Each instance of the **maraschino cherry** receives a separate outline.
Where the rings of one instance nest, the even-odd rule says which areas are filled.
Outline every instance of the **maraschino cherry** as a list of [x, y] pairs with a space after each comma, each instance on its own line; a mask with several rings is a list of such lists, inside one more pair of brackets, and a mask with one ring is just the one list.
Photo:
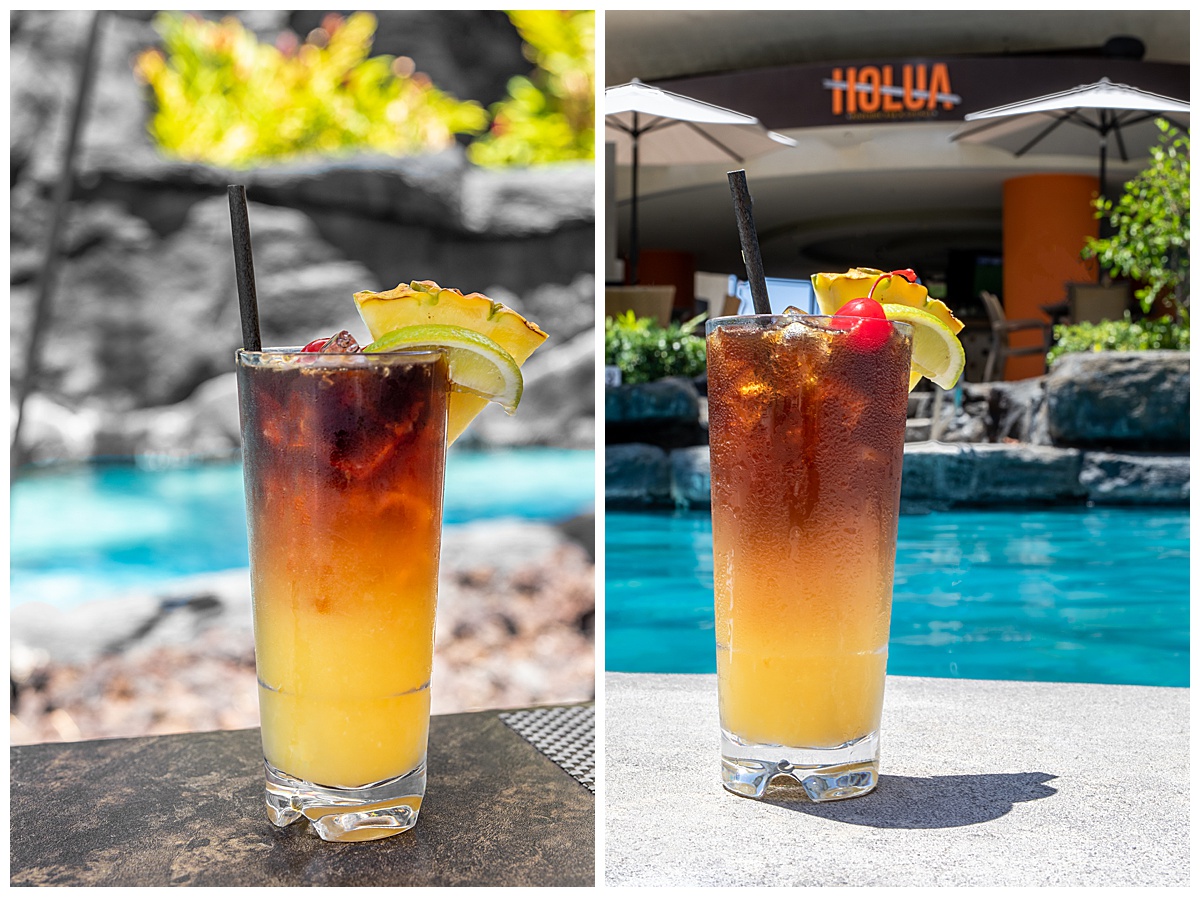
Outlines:
[[886, 343], [892, 332], [892, 328], [880, 303], [872, 297], [878, 284], [896, 274], [914, 283], [918, 277], [912, 269], [900, 269], [878, 277], [872, 285], [867, 296], [851, 300], [840, 307], [830, 321], [830, 328], [842, 331], [850, 331], [849, 338], [850, 345], [855, 349], [866, 352], [876, 351]]
[[303, 353], [320, 353], [328, 344], [332, 338], [330, 337], [323, 337], [312, 341], [304, 346], [300, 351]]

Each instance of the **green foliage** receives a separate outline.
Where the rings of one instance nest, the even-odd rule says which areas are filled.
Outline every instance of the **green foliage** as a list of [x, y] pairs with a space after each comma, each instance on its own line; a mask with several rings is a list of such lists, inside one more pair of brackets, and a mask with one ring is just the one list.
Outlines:
[[704, 373], [706, 368], [706, 339], [693, 333], [706, 316], [701, 315], [683, 324], [673, 323], [665, 329], [649, 318], [637, 318], [631, 310], [615, 318], [606, 318], [605, 331], [605, 363], [621, 368], [623, 382], [631, 384], [645, 383], [671, 376], [693, 377]]
[[590, 10], [520, 10], [507, 13], [525, 42], [526, 56], [539, 67], [530, 77], [518, 76], [508, 81], [508, 97], [490, 109], [493, 116], [490, 132], [470, 145], [467, 156], [476, 164], [489, 167], [526, 166], [594, 158], [594, 12]]
[[1083, 251], [1084, 258], [1096, 256], [1104, 268], [1116, 277], [1126, 276], [1144, 284], [1135, 294], [1144, 312], [1148, 312], [1157, 297], [1182, 318], [1186, 317], [1190, 230], [1190, 137], [1160, 119], [1156, 122], [1161, 132], [1158, 144], [1153, 148], [1151, 164], [1125, 185], [1124, 194], [1116, 201], [1097, 199], [1098, 217], [1107, 217], [1113, 229], [1113, 235], [1104, 239], [1088, 238]]
[[1107, 351], [1133, 351], [1159, 349], [1173, 349], [1188, 350], [1190, 346], [1190, 326], [1176, 322], [1171, 316], [1133, 321], [1127, 311], [1124, 320], [1054, 326], [1056, 343], [1047, 354], [1048, 365], [1063, 354], [1074, 352]]
[[153, 91], [157, 108], [149, 128], [160, 148], [173, 157], [238, 168], [310, 154], [340, 154], [364, 149], [398, 156], [438, 150], [453, 144], [455, 134], [481, 132], [488, 116], [478, 103], [460, 101], [436, 89], [427, 76], [414, 71], [413, 60], [383, 56], [369, 57], [377, 21], [371, 14], [358, 12], [345, 18], [330, 13], [303, 43], [287, 31], [274, 46], [262, 44], [233, 17], [217, 22], [172, 12], [160, 14], [155, 21], [166, 51], [148, 50], [137, 57], [136, 73]]

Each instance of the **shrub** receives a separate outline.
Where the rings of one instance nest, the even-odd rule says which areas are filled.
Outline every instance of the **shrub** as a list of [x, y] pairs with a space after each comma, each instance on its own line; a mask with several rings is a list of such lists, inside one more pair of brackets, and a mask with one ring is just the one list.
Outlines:
[[605, 333], [605, 362], [621, 369], [623, 382], [631, 384], [645, 383], [671, 376], [693, 377], [704, 373], [706, 368], [706, 345], [703, 337], [695, 335], [693, 331], [704, 319], [704, 314], [683, 324], [673, 323], [665, 329], [649, 318], [637, 318], [631, 310], [616, 318], [606, 318]]
[[1083, 257], [1097, 257], [1101, 265], [1115, 277], [1126, 276], [1145, 284], [1135, 292], [1144, 313], [1159, 299], [1183, 321], [1187, 318], [1190, 233], [1190, 138], [1160, 118], [1156, 123], [1161, 133], [1158, 144], [1151, 149], [1152, 160], [1148, 167], [1127, 183], [1117, 202], [1102, 198], [1096, 199], [1097, 217], [1109, 219], [1114, 234], [1104, 239], [1090, 238], [1085, 242]]
[[467, 156], [481, 166], [526, 166], [594, 158], [594, 12], [590, 10], [520, 10], [507, 13], [525, 42], [525, 55], [538, 66], [530, 77], [516, 76], [508, 82], [508, 98], [491, 107], [492, 121], [489, 133], [471, 144]]
[[1132, 351], [1162, 349], [1175, 349], [1186, 350], [1190, 349], [1190, 326], [1178, 323], [1171, 316], [1133, 321], [1127, 312], [1124, 320], [1064, 325], [1056, 325], [1054, 329], [1056, 343], [1047, 354], [1048, 365], [1063, 354], [1074, 352], [1103, 351]]
[[166, 51], [147, 50], [137, 58], [135, 72], [152, 90], [157, 108], [148, 129], [163, 152], [182, 159], [238, 168], [310, 154], [341, 154], [361, 149], [401, 156], [444, 149], [454, 143], [455, 135], [479, 133], [487, 124], [487, 114], [478, 103], [461, 101], [440, 91], [404, 57], [369, 56], [377, 20], [368, 13], [356, 12], [345, 18], [330, 13], [303, 43], [286, 31], [275, 46], [262, 44], [232, 16], [215, 23], [190, 14], [162, 13], [154, 19]]

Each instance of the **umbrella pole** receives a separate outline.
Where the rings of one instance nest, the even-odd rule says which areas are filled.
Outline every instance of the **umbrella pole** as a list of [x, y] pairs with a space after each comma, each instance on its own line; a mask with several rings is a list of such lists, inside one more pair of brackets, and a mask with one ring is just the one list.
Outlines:
[[[1101, 201], [1107, 198], [1106, 183], [1108, 134], [1106, 129], [1102, 129], [1100, 143], [1099, 192]], [[1110, 230], [1108, 213], [1104, 212], [1100, 217], [1098, 235], [1102, 239], [1108, 235]], [[1097, 284], [1103, 284], [1104, 278], [1104, 270], [1103, 265], [1097, 257]]]
[[638, 282], [639, 244], [638, 223], [638, 189], [639, 145], [638, 114], [634, 111], [633, 116], [632, 145], [632, 163], [631, 168], [632, 190], [630, 236], [630, 272], [629, 283], [636, 286]]
[[1106, 131], [1101, 133], [1100, 150], [1099, 189], [1101, 201], [1107, 197], [1106, 180], [1108, 139], [1108, 134]]

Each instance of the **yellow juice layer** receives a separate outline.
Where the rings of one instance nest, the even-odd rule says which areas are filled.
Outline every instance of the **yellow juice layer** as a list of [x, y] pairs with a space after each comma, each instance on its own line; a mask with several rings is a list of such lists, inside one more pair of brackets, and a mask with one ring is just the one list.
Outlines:
[[357, 699], [346, 697], [328, 698], [273, 692], [260, 686], [259, 693], [265, 758], [277, 768], [312, 783], [341, 787], [357, 787], [401, 775], [417, 767], [425, 758], [431, 697], [428, 687], [401, 696]]
[[892, 583], [889, 565], [880, 557], [809, 541], [791, 557], [777, 545], [745, 538], [745, 530], [714, 519], [715, 600], [721, 718], [724, 729], [748, 741], [799, 747], [834, 747], [878, 729], [885, 674]]
[[333, 594], [309, 593], [294, 580], [256, 583], [255, 598], [257, 656], [264, 749], [267, 759], [281, 771], [318, 784], [356, 787], [411, 771], [423, 760], [427, 736], [436, 590], [436, 551], [394, 561], [391, 589], [353, 579], [341, 583]]
[[733, 651], [718, 645], [717, 660], [722, 728], [748, 742], [808, 748], [832, 748], [854, 740], [879, 729], [883, 698], [886, 647], [878, 652], [851, 654], [774, 655]]
[[[260, 518], [256, 528], [263, 541], [252, 568], [258, 676], [265, 756], [279, 770], [316, 784], [356, 787], [409, 772], [423, 760], [427, 737], [440, 536], [436, 516], [410, 495], [367, 495], [304, 526], [290, 525], [295, 516]], [[403, 498], [402, 513], [391, 519], [379, 509], [396, 505]]]

